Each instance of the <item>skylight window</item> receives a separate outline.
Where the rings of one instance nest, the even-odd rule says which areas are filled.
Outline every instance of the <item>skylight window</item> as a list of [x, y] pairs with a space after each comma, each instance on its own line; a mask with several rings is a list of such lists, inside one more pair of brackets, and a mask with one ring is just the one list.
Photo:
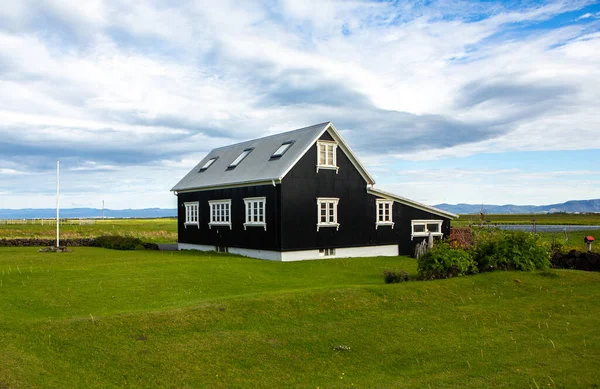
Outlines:
[[250, 149], [246, 149], [229, 165], [228, 169], [232, 169], [236, 167], [251, 153], [253, 149], [251, 147]]
[[272, 155], [271, 158], [279, 158], [291, 147], [294, 142], [295, 141], [284, 142]]
[[201, 167], [200, 172], [207, 170], [218, 158], [219, 157], [215, 157], [210, 159]]

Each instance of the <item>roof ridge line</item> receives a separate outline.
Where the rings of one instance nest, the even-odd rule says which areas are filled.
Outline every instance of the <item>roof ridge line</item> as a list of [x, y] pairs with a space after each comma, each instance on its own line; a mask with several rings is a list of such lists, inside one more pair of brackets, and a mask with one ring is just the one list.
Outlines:
[[300, 128], [279, 133], [274, 134], [265, 136], [263, 137], [255, 138], [235, 143], [229, 144], [224, 146], [218, 147], [212, 149], [211, 152], [225, 148], [228, 148], [233, 146], [237, 146], [244, 143], [256, 141], [273, 137], [277, 136], [281, 136], [292, 132], [303, 130], [313, 127], [324, 125], [331, 123], [330, 121], [326, 121], [321, 123], [315, 124]]

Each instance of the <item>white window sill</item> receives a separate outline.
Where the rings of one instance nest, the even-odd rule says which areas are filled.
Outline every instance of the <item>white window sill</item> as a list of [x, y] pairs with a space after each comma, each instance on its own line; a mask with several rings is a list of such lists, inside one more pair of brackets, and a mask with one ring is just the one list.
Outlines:
[[187, 228], [187, 226], [195, 226], [199, 228], [199, 223], [197, 222], [185, 222], [184, 225], [185, 228]]
[[338, 223], [318, 223], [317, 226], [317, 232], [318, 232], [320, 228], [326, 228], [331, 227], [336, 228], [336, 231], [340, 230], [339, 229], [340, 224]]
[[391, 226], [392, 230], [394, 227], [395, 223], [393, 222], [377, 222], [376, 224], [376, 228], [377, 230], [379, 226]]
[[245, 231], [247, 227], [263, 227], [266, 232], [266, 223], [244, 223], [244, 229]]
[[338, 166], [330, 165], [318, 165], [317, 164], [316, 169], [317, 174], [321, 169], [328, 170], [335, 170], [337, 175], [339, 168]]
[[[427, 237], [429, 236], [429, 232], [421, 232], [417, 233], [413, 233], [411, 236], [411, 240], [415, 237]], [[443, 233], [439, 232], [432, 232], [431, 235], [435, 237], [442, 237], [443, 235]]]
[[210, 222], [212, 223], [208, 223], [209, 227], [210, 230], [212, 226], [216, 227], [230, 227], [228, 228], [232, 229], [232, 227], [231, 223], [221, 222]]

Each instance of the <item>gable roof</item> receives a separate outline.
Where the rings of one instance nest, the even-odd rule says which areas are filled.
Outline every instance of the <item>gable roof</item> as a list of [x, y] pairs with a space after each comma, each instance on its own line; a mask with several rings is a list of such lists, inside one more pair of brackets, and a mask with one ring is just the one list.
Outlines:
[[455, 219], [459, 218], [459, 215], [449, 212], [433, 207], [424, 204], [398, 195], [372, 188], [368, 188], [367, 191], [370, 194], [407, 205], [411, 207], [419, 209], [444, 217]]
[[[170, 190], [175, 191], [200, 190], [206, 189], [250, 185], [257, 185], [263, 183], [279, 183], [285, 176], [324, 133], [328, 131], [363, 177], [368, 184], [376, 183], [359, 161], [330, 121], [303, 128], [214, 149]], [[274, 152], [284, 143], [294, 141], [280, 158], [271, 158]], [[227, 169], [231, 164], [244, 150], [253, 149], [234, 169]], [[207, 162], [213, 158], [217, 158], [205, 171], [199, 171]]]

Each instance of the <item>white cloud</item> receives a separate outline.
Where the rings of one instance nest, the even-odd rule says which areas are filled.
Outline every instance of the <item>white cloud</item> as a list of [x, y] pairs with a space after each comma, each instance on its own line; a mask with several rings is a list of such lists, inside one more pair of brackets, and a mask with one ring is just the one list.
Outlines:
[[[78, 187], [98, 188], [98, 193], [77, 195], [97, 198], [101, 189], [94, 186], [100, 178], [127, 194], [137, 184], [129, 177], [156, 177], [169, 183], [151, 187], [156, 194], [167, 189], [212, 147], [332, 119], [375, 173], [386, 171], [386, 161], [379, 159], [383, 149], [398, 158], [419, 161], [494, 152], [529, 150], [575, 150], [600, 148], [600, 120], [595, 112], [600, 102], [600, 35], [597, 24], [585, 24], [599, 14], [583, 14], [579, 22], [555, 29], [521, 29], [519, 25], [533, 24], [585, 6], [585, 2], [558, 2], [526, 5], [520, 9], [458, 1], [436, 3], [428, 7], [417, 4], [392, 4], [366, 1], [279, 1], [263, 4], [252, 2], [190, 2], [180, 6], [151, 3], [128, 4], [112, 1], [78, 2], [57, 0], [46, 2], [12, 2], [0, 10], [0, 92], [1, 152], [14, 158], [26, 157], [22, 167], [3, 164], [0, 173], [49, 171], [56, 157], [73, 162], [70, 170]], [[11, 173], [11, 181], [0, 185], [5, 194], [17, 187], [29, 187], [26, 177]], [[169, 192], [146, 197], [162, 204], [170, 202]], [[155, 175], [157, 165], [164, 166], [163, 175]]]

